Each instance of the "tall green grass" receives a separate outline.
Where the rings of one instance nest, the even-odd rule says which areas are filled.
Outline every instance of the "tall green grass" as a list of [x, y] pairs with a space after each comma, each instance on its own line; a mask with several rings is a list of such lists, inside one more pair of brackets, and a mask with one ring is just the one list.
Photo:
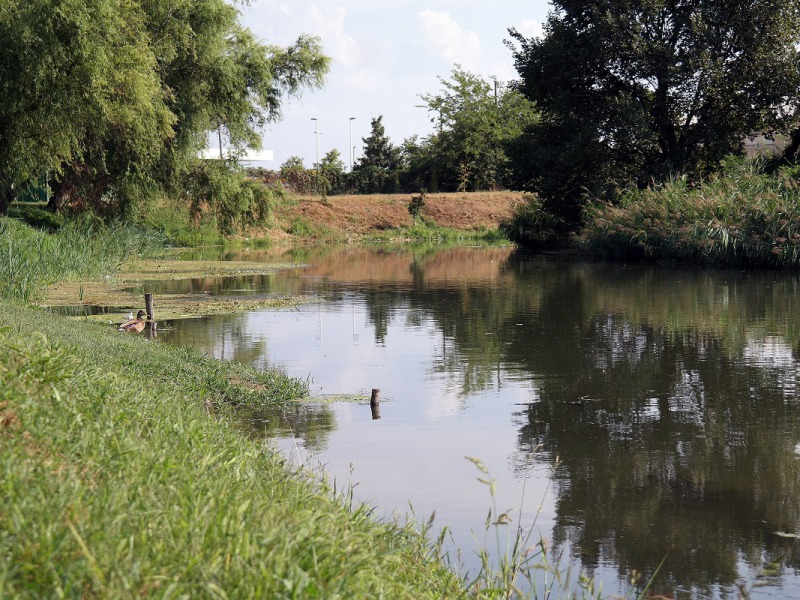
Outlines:
[[109, 224], [90, 217], [70, 220], [51, 233], [44, 229], [35, 229], [16, 219], [4, 217], [0, 219], [0, 299], [29, 302], [38, 298], [46, 285], [61, 281], [96, 277], [115, 272], [120, 263], [135, 255], [153, 252], [164, 245], [164, 239], [151, 229], [120, 222]]
[[500, 231], [483, 227], [479, 227], [468, 231], [438, 226], [419, 217], [411, 226], [387, 229], [383, 231], [370, 234], [365, 241], [372, 243], [389, 243], [401, 240], [408, 243], [462, 244], [467, 243], [493, 245], [508, 243], [508, 238]]
[[352, 505], [290, 469], [270, 446], [246, 439], [227, 424], [226, 405], [231, 398], [271, 402], [303, 392], [302, 384], [289, 380], [266, 383], [257, 371], [230, 363], [220, 363], [192, 351], [156, 344], [85, 322], [73, 321], [4, 303], [0, 309], [0, 454], [0, 596], [20, 598], [66, 597], [351, 598], [455, 598], [463, 594], [457, 577], [432, 558], [425, 540], [410, 529], [374, 521], [366, 507]]
[[800, 186], [798, 169], [785, 169], [776, 174], [762, 174], [759, 163], [730, 157], [724, 164], [720, 174], [695, 185], [685, 178], [677, 178], [660, 186], [643, 190], [632, 189], [626, 190], [617, 206], [594, 201], [585, 208], [585, 227], [581, 237], [583, 248], [589, 255], [605, 258], [628, 260], [666, 260], [712, 265], [770, 268], [800, 268]]

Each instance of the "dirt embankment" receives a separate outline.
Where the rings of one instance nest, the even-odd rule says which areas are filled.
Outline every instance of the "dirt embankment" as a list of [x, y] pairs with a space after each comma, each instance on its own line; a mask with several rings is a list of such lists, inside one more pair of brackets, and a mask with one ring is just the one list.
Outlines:
[[[277, 217], [285, 227], [300, 220], [315, 228], [320, 227], [344, 238], [365, 236], [389, 229], [411, 226], [413, 220], [407, 208], [413, 194], [393, 194], [389, 195], [357, 195], [331, 196], [324, 200], [319, 197], [300, 197], [297, 202], [283, 206], [275, 212]], [[510, 219], [513, 214], [515, 206], [523, 201], [522, 192], [497, 192], [443, 193], [426, 195], [421, 215], [427, 221], [439, 226], [468, 231], [481, 228], [497, 228], [501, 222]]]

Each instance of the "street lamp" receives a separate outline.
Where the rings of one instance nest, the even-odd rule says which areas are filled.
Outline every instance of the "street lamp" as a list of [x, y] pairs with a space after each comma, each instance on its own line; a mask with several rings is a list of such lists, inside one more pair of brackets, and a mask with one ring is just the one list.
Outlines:
[[353, 172], [354, 154], [354, 147], [352, 143], [352, 127], [353, 121], [357, 118], [353, 117], [349, 117], [349, 134], [350, 132], [349, 140], [349, 144], [351, 149], [350, 154], [350, 171]]
[[311, 120], [315, 122], [316, 147], [316, 159], [315, 168], [319, 168], [320, 161], [319, 156], [319, 135], [318, 118], [311, 118]]

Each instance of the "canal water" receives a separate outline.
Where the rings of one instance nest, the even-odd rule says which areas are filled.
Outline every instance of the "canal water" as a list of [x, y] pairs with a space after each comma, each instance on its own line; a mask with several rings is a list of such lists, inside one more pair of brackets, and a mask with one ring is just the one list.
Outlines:
[[[570, 571], [565, 577], [575, 587], [581, 572], [595, 577], [606, 595], [633, 593], [630, 580], [640, 572], [645, 583], [661, 565], [649, 592], [684, 598], [736, 597], [743, 588], [754, 597], [800, 598], [800, 430], [800, 276], [793, 274], [693, 270], [585, 263], [568, 257], [533, 255], [509, 248], [401, 249], [333, 248], [237, 255], [230, 258], [297, 265], [268, 275], [146, 283], [150, 292], [301, 295], [307, 300], [298, 306], [160, 324], [159, 341], [197, 347], [218, 358], [278, 369], [309, 381], [314, 402], [247, 416], [242, 425], [250, 435], [270, 437], [293, 462], [314, 469], [320, 464], [339, 489], [352, 484], [355, 498], [374, 506], [377, 518], [389, 519], [411, 514], [423, 522], [435, 513], [434, 534], [446, 525], [445, 549], [463, 571], [479, 569], [478, 548], [486, 548], [495, 558], [506, 551], [506, 533], [532, 530], [531, 545], [542, 540], [550, 561]], [[381, 389], [380, 420], [373, 420], [368, 400], [372, 388]], [[494, 518], [507, 511], [511, 525], [485, 526], [490, 508]]]

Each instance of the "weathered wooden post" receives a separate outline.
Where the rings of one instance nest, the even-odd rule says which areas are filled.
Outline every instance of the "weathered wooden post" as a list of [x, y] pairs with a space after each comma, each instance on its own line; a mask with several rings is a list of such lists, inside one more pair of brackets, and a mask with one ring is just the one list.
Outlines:
[[147, 316], [148, 321], [154, 321], [153, 300], [153, 293], [145, 293], [144, 297], [145, 301], [146, 310]]
[[370, 405], [373, 420], [381, 419], [380, 410], [380, 389], [372, 389]]
[[147, 293], [144, 295], [148, 324], [147, 322], [148, 339], [151, 339], [157, 336], [157, 323], [154, 319], [153, 297], [153, 293]]

